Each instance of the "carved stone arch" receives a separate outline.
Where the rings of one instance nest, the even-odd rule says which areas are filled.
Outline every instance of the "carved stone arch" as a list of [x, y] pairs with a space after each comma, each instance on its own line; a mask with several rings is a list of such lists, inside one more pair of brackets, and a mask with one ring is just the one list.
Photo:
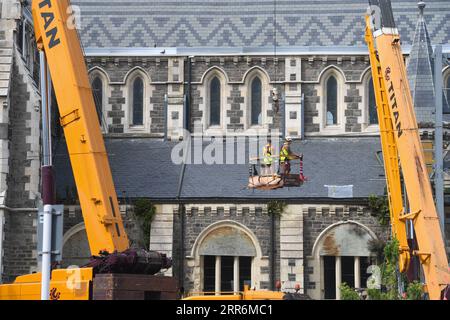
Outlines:
[[444, 76], [447, 76], [445, 75], [450, 74], [450, 66], [446, 66], [442, 69], [444, 70], [442, 71]]
[[109, 74], [102, 68], [98, 66], [95, 66], [88, 70], [88, 72], [90, 80], [97, 75], [101, 76], [105, 81], [106, 79], [106, 84], [108, 84], [111, 82]]
[[260, 75], [263, 79], [261, 80], [267, 81], [269, 84], [271, 81], [270, 77], [267, 71], [259, 66], [253, 66], [247, 70], [243, 76], [241, 83], [246, 83], [248, 80], [256, 75]]
[[360, 83], [364, 83], [365, 80], [366, 82], [368, 78], [372, 77], [372, 75], [371, 66], [370, 66], [366, 68], [361, 74], [359, 81]]
[[63, 239], [62, 255], [63, 259], [63, 267], [67, 267], [71, 265], [76, 265], [80, 266], [88, 262], [91, 255], [85, 227], [85, 223], [79, 223], [71, 228], [64, 234]]
[[[450, 66], [446, 66], [443, 70], [443, 79], [444, 83], [443, 88], [449, 90], [450, 88], [447, 87], [447, 82], [449, 81], [450, 77]], [[450, 100], [450, 97], [447, 98]]]
[[375, 233], [366, 226], [356, 221], [348, 220], [350, 221], [343, 221], [330, 225], [321, 232], [314, 243], [312, 251], [312, 256], [317, 258], [322, 255], [343, 256], [370, 256], [371, 254], [368, 248], [368, 241], [377, 239]]
[[94, 66], [88, 70], [88, 74], [91, 81], [92, 77], [98, 75], [105, 79], [108, 84], [111, 82], [110, 76], [106, 70], [98, 66]]
[[347, 80], [345, 74], [342, 69], [335, 65], [330, 65], [326, 67], [320, 72], [320, 73], [316, 82], [323, 83], [324, 79], [325, 78], [329, 77], [330, 73], [334, 73], [339, 77], [341, 77], [341, 79], [344, 83], [348, 81]]
[[125, 84], [129, 82], [130, 81], [129, 79], [134, 77], [137, 75], [135, 74], [140, 74], [148, 84], [152, 83], [151, 77], [149, 73], [143, 68], [139, 66], [136, 66], [134, 67], [128, 71], [124, 77], [123, 82]]
[[218, 76], [224, 84], [228, 84], [230, 82], [227, 74], [225, 70], [217, 66], [213, 66], [209, 68], [208, 68], [203, 74], [201, 78], [200, 83], [205, 84], [205, 81], [208, 81], [215, 76]]
[[[203, 230], [197, 237], [192, 248], [191, 253], [191, 257], [195, 257], [199, 255], [202, 250], [207, 250], [211, 249], [204, 245], [206, 240], [216, 240], [212, 238], [220, 236], [220, 231], [227, 229], [225, 233], [221, 234], [226, 236], [224, 237], [229, 239], [233, 234], [239, 236], [249, 242], [246, 242], [246, 248], [249, 243], [254, 247], [254, 251], [251, 255], [250, 251], [243, 255], [262, 257], [262, 250], [258, 240], [256, 236], [252, 231], [242, 224], [238, 222], [230, 220], [224, 220], [212, 224]], [[220, 243], [216, 242], [214, 243], [220, 245]]]
[[450, 77], [450, 66], [446, 66], [443, 70], [443, 74], [444, 88], [450, 89], [446, 87], [447, 82]]

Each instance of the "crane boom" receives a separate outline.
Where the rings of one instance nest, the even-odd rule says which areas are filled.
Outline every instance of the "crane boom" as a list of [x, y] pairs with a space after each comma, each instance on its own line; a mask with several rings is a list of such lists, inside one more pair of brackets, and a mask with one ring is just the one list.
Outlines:
[[75, 26], [69, 13], [70, 0], [37, 0], [32, 2], [32, 9], [36, 39], [38, 45], [38, 49], [44, 51], [46, 55], [60, 114], [60, 123], [63, 128], [87, 233], [91, 254], [96, 255], [103, 251], [111, 253], [116, 252], [122, 252], [129, 248], [129, 241], [123, 225], [107, 154], [97, 116], [95, 106], [82, 49]]
[[[108, 158], [99, 124], [81, 45], [73, 18], [70, 14], [70, 0], [34, 0], [32, 4], [32, 9], [36, 39], [38, 49], [45, 54], [59, 108], [61, 125], [64, 130], [66, 141], [84, 221], [92, 258], [88, 264], [80, 268], [55, 269], [51, 272], [50, 287], [50, 299], [103, 299], [107, 296], [111, 298], [119, 292], [129, 291], [143, 298], [149, 292], [168, 297], [175, 297], [177, 293], [176, 279], [170, 277], [152, 276], [163, 269], [172, 267], [172, 260], [162, 253], [130, 248], [119, 209]], [[46, 273], [42, 272], [17, 277], [13, 283], [0, 286], [0, 300], [38, 299], [47, 295], [41, 290], [47, 290], [44, 277]]]
[[[430, 299], [440, 299], [441, 293], [450, 283], [450, 275], [444, 242], [440, 228], [439, 220], [434, 201], [431, 185], [426, 166], [415, 114], [400, 42], [399, 34], [395, 24], [390, 0], [369, 0], [372, 9], [376, 8], [374, 19], [371, 23], [371, 29], [375, 42], [368, 41], [374, 78], [374, 84], [380, 79], [381, 86], [374, 85], [374, 89], [378, 90], [377, 99], [378, 110], [388, 102], [391, 125], [387, 126], [385, 135], [388, 135], [391, 126], [397, 149], [411, 212], [397, 213], [400, 199], [392, 191], [397, 188], [397, 176], [392, 176], [388, 171], [396, 170], [396, 165], [385, 159], [387, 184], [395, 207], [391, 222], [394, 231], [400, 242], [400, 251], [405, 244], [403, 236], [405, 222], [409, 220], [413, 222], [417, 242], [419, 250], [410, 250], [412, 254], [418, 256], [422, 266]], [[376, 59], [373, 44], [377, 46], [379, 64]], [[387, 147], [385, 139], [382, 134], [383, 153]], [[384, 158], [389, 157], [391, 153], [385, 153]], [[380, 118], [380, 122], [385, 120]]]
[[388, 102], [388, 98], [386, 90], [379, 60], [375, 48], [374, 41], [370, 27], [370, 16], [366, 16], [366, 26], [365, 39], [369, 49], [369, 55], [371, 66], [373, 84], [377, 107], [377, 115], [379, 120], [380, 136], [384, 165], [385, 174], [387, 182], [387, 191], [389, 203], [390, 217], [390, 221], [397, 221], [398, 223], [392, 224], [392, 233], [399, 241], [401, 254], [400, 255], [400, 268], [401, 272], [405, 272], [409, 262], [409, 246], [407, 240], [406, 226], [405, 221], [398, 219], [404, 210], [402, 192], [398, 150], [395, 138], [395, 132]]

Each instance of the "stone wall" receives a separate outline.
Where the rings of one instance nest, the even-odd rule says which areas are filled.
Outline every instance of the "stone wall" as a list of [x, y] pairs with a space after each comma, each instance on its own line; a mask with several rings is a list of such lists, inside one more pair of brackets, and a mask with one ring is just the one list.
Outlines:
[[[365, 88], [370, 77], [370, 64], [368, 58], [364, 56], [338, 57], [317, 56], [302, 59], [302, 90], [305, 96], [305, 112], [304, 117], [306, 133], [312, 135], [338, 135], [348, 133], [353, 133], [357, 134], [366, 131], [368, 126], [367, 119], [367, 105], [368, 99], [364, 96], [367, 94]], [[331, 127], [326, 126], [325, 112], [326, 94], [325, 90], [327, 77], [330, 73], [334, 74], [338, 81], [338, 125]]]
[[146, 123], [146, 129], [136, 133], [139, 135], [152, 135], [160, 136], [163, 134], [165, 126], [164, 109], [164, 95], [167, 91], [168, 77], [168, 59], [136, 57], [138, 58], [120, 58], [100, 57], [92, 58], [90, 57], [86, 59], [88, 72], [99, 72], [106, 76], [106, 85], [111, 87], [106, 92], [111, 94], [104, 98], [109, 105], [106, 109], [111, 111], [107, 111], [108, 122], [108, 133], [113, 134], [134, 133], [130, 130], [127, 130], [128, 126], [126, 122], [129, 104], [129, 99], [128, 88], [130, 85], [127, 81], [134, 72], [138, 72], [145, 76], [144, 82], [148, 83], [144, 110], [147, 110], [144, 119], [148, 119]]
[[14, 61], [12, 84], [13, 90], [11, 90], [10, 111], [10, 173], [8, 177], [8, 187], [7, 204], [12, 207], [33, 207], [35, 204], [35, 199], [39, 190], [40, 162], [40, 114], [39, 105], [40, 97], [36, 88], [33, 84], [21, 59], [17, 54]]
[[5, 282], [12, 281], [16, 276], [29, 273], [35, 270], [37, 266], [36, 253], [36, 225], [37, 213], [35, 209], [39, 198], [40, 176], [40, 126], [39, 93], [33, 81], [18, 52], [15, 52], [10, 97], [9, 122], [9, 172], [7, 178], [7, 185], [6, 204], [10, 209], [5, 211], [5, 223], [3, 248], [4, 252], [3, 265], [3, 278]]
[[351, 83], [347, 89], [347, 93], [344, 99], [346, 104], [345, 117], [346, 117], [345, 130], [347, 132], [361, 132], [361, 123], [358, 122], [358, 118], [362, 116], [361, 110], [358, 104], [362, 102], [362, 98], [360, 94], [359, 90], [355, 84]]
[[[222, 75], [226, 85], [222, 92], [223, 100], [223, 122], [220, 129], [229, 134], [240, 134], [249, 128], [249, 84], [247, 78], [257, 71], [268, 82], [263, 88], [263, 105], [265, 109], [263, 119], [265, 129], [281, 129], [281, 105], [277, 114], [270, 94], [273, 86], [277, 86], [280, 97], [286, 96], [287, 110], [286, 118], [288, 134], [299, 137], [301, 128], [300, 109], [301, 94], [305, 94], [304, 117], [304, 126], [306, 135], [335, 135], [366, 132], [367, 126], [367, 103], [366, 82], [370, 77], [368, 56], [297, 56], [276, 58], [260, 56], [251, 57], [237, 56], [215, 57], [200, 57], [191, 58], [191, 104], [189, 113], [191, 129], [196, 124], [207, 131], [208, 123], [206, 108], [208, 104], [207, 97], [208, 76], [212, 71]], [[110, 88], [107, 92], [109, 134], [125, 133], [139, 135], [162, 136], [167, 125], [171, 131], [173, 123], [180, 125], [184, 121], [173, 121], [183, 116], [183, 95], [188, 95], [189, 59], [177, 57], [158, 58], [150, 57], [88, 57], [87, 61], [89, 70], [103, 72], [108, 80]], [[144, 130], [137, 132], [127, 129], [127, 119], [129, 94], [127, 78], [134, 71], [141, 71], [149, 80], [150, 85], [149, 100], [146, 99], [148, 123]], [[323, 79], [332, 69], [339, 77], [340, 96], [338, 106], [340, 122], [339, 127], [332, 130], [325, 130], [324, 95], [324, 86]], [[165, 93], [169, 93], [169, 109], [175, 112], [176, 117], [170, 113], [166, 120], [164, 97]], [[208, 132], [213, 135], [218, 132]]]
[[3, 277], [2, 282], [7, 283], [12, 282], [18, 276], [28, 274], [37, 270], [37, 238], [36, 234], [37, 226], [37, 211], [16, 211], [14, 212], [9, 212], [5, 214], [5, 220], [4, 231], [5, 235], [4, 244], [4, 260]]

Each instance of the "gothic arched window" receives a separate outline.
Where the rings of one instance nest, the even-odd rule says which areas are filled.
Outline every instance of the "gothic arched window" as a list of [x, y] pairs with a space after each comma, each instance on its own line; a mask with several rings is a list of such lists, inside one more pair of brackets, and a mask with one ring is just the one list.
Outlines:
[[133, 82], [132, 87], [132, 122], [131, 120], [132, 125], [143, 125], [143, 117], [144, 95], [144, 83], [141, 77], [136, 77]]
[[255, 77], [252, 82], [251, 85], [251, 125], [261, 125], [262, 123], [262, 83], [259, 77]]
[[211, 80], [210, 85], [210, 90], [209, 94], [210, 102], [209, 100], [210, 106], [210, 120], [209, 118], [210, 125], [220, 125], [221, 123], [221, 85], [220, 81], [218, 77], [215, 77]]
[[368, 119], [369, 125], [374, 125], [378, 124], [378, 119], [376, 101], [373, 83], [373, 79], [371, 77], [368, 83]]
[[94, 100], [100, 126], [102, 124], [103, 110], [103, 82], [101, 78], [102, 77], [96, 76], [92, 82], [92, 88]]
[[326, 125], [334, 125], [338, 124], [338, 117], [337, 119], [338, 113], [337, 107], [338, 101], [338, 85], [336, 79], [334, 75], [330, 76], [326, 83]]

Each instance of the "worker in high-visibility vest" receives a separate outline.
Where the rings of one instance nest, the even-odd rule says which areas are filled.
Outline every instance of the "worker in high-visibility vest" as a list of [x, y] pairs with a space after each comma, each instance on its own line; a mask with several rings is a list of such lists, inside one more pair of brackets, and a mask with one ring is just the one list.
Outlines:
[[286, 137], [285, 141], [280, 151], [280, 166], [282, 170], [282, 175], [286, 175], [290, 174], [290, 160], [297, 159], [303, 159], [303, 155], [302, 154], [298, 155], [292, 152], [290, 148], [292, 142], [292, 138], [288, 137]]
[[272, 175], [274, 174], [273, 165], [273, 148], [271, 139], [268, 139], [268, 143], [264, 146], [263, 151], [263, 167], [262, 165], [263, 170], [262, 171], [263, 175]]

